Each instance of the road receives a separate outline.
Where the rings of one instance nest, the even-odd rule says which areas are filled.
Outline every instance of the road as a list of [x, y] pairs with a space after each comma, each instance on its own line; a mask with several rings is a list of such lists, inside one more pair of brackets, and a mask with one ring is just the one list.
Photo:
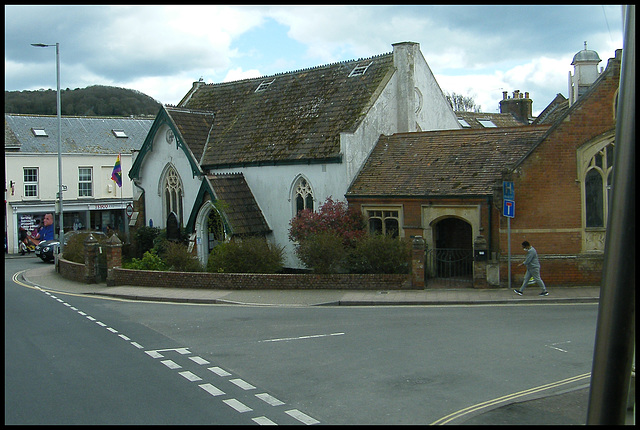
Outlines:
[[154, 424], [269, 424], [460, 424], [476, 420], [498, 407], [578, 388], [589, 383], [597, 312], [597, 304], [470, 306], [405, 306], [289, 308], [135, 302], [57, 294], [17, 284], [10, 275], [40, 262], [19, 259], [5, 261], [5, 423], [72, 424], [135, 423]]

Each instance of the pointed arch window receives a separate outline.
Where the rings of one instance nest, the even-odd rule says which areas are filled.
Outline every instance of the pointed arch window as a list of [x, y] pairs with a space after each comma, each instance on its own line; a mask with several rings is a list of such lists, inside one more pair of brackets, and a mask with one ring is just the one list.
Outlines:
[[313, 191], [310, 185], [306, 179], [300, 178], [297, 182], [294, 188], [294, 192], [295, 212], [297, 214], [301, 211], [305, 209], [309, 209], [310, 211], [314, 211], [314, 200]]
[[182, 184], [179, 176], [176, 170], [173, 166], [170, 166], [165, 177], [164, 190], [165, 219], [168, 219], [169, 215], [173, 212], [176, 216], [180, 226], [183, 225], [183, 194]]
[[584, 193], [586, 224], [587, 228], [605, 227], [607, 223], [607, 219], [611, 188], [613, 159], [614, 143], [609, 143], [592, 157], [588, 164], [584, 179]]

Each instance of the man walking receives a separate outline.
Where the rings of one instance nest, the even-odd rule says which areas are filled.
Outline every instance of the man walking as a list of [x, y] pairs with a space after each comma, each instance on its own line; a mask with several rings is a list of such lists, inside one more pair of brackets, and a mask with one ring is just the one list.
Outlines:
[[523, 241], [522, 245], [527, 254], [524, 260], [520, 265], [524, 265], [527, 269], [525, 274], [523, 283], [519, 289], [514, 289], [514, 292], [519, 295], [522, 295], [530, 279], [533, 278], [536, 283], [542, 288], [542, 292], [538, 295], [542, 296], [546, 296], [549, 294], [543, 281], [540, 276], [540, 265], [536, 250], [532, 247], [528, 241]]

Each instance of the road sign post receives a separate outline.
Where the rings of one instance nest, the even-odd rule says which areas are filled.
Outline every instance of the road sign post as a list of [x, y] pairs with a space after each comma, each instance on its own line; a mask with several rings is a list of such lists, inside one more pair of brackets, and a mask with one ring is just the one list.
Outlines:
[[503, 216], [507, 217], [508, 229], [507, 227], [508, 239], [508, 288], [511, 289], [511, 231], [510, 220], [515, 217], [515, 189], [513, 181], [503, 181]]

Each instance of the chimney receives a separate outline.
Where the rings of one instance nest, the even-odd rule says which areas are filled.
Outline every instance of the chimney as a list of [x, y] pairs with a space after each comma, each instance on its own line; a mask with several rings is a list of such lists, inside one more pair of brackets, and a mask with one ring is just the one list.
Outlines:
[[503, 98], [500, 102], [500, 113], [510, 113], [520, 122], [524, 124], [530, 124], [532, 117], [532, 101], [529, 97], [529, 93], [525, 92], [524, 94], [520, 93], [520, 89], [513, 92], [513, 98], [508, 98], [506, 91], [503, 91]]
[[414, 42], [403, 42], [393, 44], [393, 59], [397, 72], [397, 98], [398, 102], [397, 113], [397, 132], [414, 132], [416, 123], [415, 114], [415, 100], [414, 89], [416, 85], [415, 70], [415, 60], [420, 54], [419, 44]]

